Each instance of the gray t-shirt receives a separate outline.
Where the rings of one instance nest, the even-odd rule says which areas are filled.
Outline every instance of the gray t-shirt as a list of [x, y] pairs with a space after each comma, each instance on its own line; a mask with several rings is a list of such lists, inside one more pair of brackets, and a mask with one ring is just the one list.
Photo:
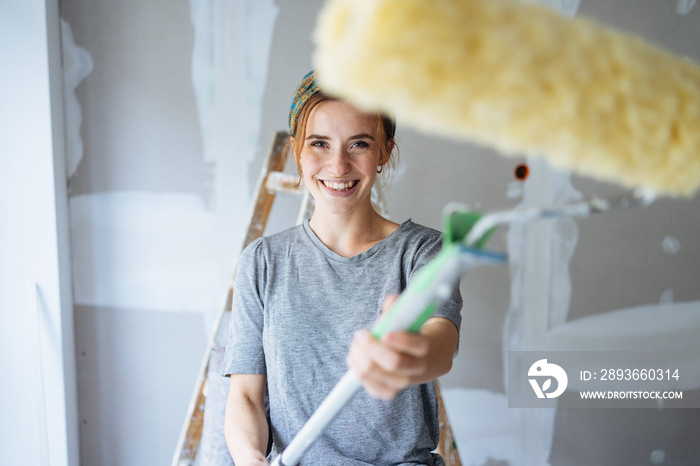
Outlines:
[[[222, 374], [267, 374], [273, 445], [271, 457], [276, 457], [290, 442], [347, 370], [345, 361], [354, 332], [362, 328], [370, 328], [380, 314], [382, 302], [387, 295], [401, 293], [421, 267], [440, 251], [442, 233], [407, 220], [393, 233], [367, 251], [349, 258], [342, 257], [325, 246], [312, 231], [307, 223], [254, 241], [244, 250], [239, 259], [234, 288], [232, 315]], [[437, 446], [439, 433], [438, 408], [434, 382], [404, 389], [391, 401], [376, 400], [361, 390], [330, 425], [302, 459], [301, 465], [444, 465], [442, 458], [432, 452]], [[434, 314], [449, 319], [460, 329], [462, 298], [457, 288], [451, 299]]]

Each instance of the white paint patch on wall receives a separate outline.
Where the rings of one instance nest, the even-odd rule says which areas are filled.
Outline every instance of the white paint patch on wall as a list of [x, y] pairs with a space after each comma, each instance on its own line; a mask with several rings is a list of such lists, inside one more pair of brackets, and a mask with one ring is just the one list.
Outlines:
[[461, 460], [464, 466], [481, 466], [490, 460], [497, 461], [506, 461], [512, 465], [521, 464], [519, 455], [520, 419], [519, 415], [521, 410], [508, 408], [507, 398], [505, 394], [481, 390], [458, 388], [442, 389], [442, 396], [446, 409], [450, 413], [449, 418]]
[[[571, 321], [552, 329], [546, 336], [546, 348], [556, 351], [587, 351], [593, 348], [598, 351], [684, 351], [700, 353], [700, 341], [697, 337], [700, 332], [700, 300], [673, 303], [651, 304], [610, 311], [591, 315]], [[696, 361], [697, 371], [700, 379], [700, 361]], [[682, 383], [688, 383], [688, 376]]]
[[254, 157], [260, 129], [263, 97], [267, 75], [269, 55], [278, 9], [272, 0], [239, 0], [234, 2], [217, 0], [190, 0], [191, 21], [194, 29], [194, 42], [192, 58], [192, 81], [196, 97], [198, 113], [203, 139], [205, 162], [221, 162], [224, 156], [230, 158], [233, 150], [239, 162], [248, 162]]
[[[578, 226], [572, 219], [556, 219], [514, 224], [509, 227], [508, 248], [511, 276], [511, 304], [504, 323], [502, 352], [504, 383], [507, 391], [507, 356], [509, 351], [546, 349], [545, 338], [549, 329], [566, 321], [571, 293], [571, 282], [568, 268], [578, 237]], [[519, 437], [517, 444], [517, 462], [511, 464], [530, 464], [547, 465], [552, 445], [554, 430], [555, 409], [518, 410]], [[543, 160], [530, 160], [531, 175], [524, 184], [523, 208], [547, 206], [579, 200], [581, 195], [572, 187], [569, 173], [556, 172]]]
[[[192, 79], [201, 130], [205, 162], [215, 162], [214, 191], [209, 207], [217, 212], [215, 228], [218, 233], [213, 242], [221, 259], [215, 270], [220, 278], [229, 279], [250, 211], [250, 191], [248, 169], [259, 150], [257, 146], [261, 126], [263, 96], [267, 77], [270, 50], [278, 9], [272, 0], [190, 0], [190, 12], [194, 33], [194, 44], [192, 54]], [[205, 313], [206, 329], [212, 328], [217, 312], [213, 309]], [[219, 296], [224, 290], [225, 281], [220, 280]]]
[[[578, 242], [578, 235], [579, 231], [577, 221], [571, 218], [564, 218], [552, 221], [550, 277], [550, 293], [548, 309], [549, 317], [547, 324], [548, 330], [565, 323], [569, 312], [570, 306], [572, 286], [569, 270], [571, 260]], [[582, 199], [581, 193], [575, 189], [571, 181], [570, 174], [561, 173], [553, 177], [552, 183], [553, 195], [553, 203], [568, 203], [578, 201]]]
[[246, 117], [247, 147], [256, 148], [259, 137], [263, 109], [262, 105], [269, 63], [269, 59], [261, 59], [261, 57], [269, 57], [272, 44], [275, 22], [278, 13], [278, 9], [273, 0], [245, 0], [245, 21], [247, 46], [245, 50], [246, 78], [246, 90], [245, 95], [247, 113]]
[[668, 289], [664, 290], [659, 300], [659, 304], [662, 305], [673, 303], [674, 299], [674, 294], [673, 289]]
[[682, 15], [688, 15], [692, 10], [697, 0], [677, 0], [676, 9], [677, 14]]
[[681, 248], [680, 242], [675, 236], [667, 235], [662, 242], [662, 249], [666, 254], [673, 255], [678, 254]]
[[215, 214], [207, 212], [201, 199], [197, 195], [172, 193], [162, 194], [146, 192], [113, 192], [74, 196], [70, 200], [73, 253], [74, 291], [76, 304], [103, 307], [168, 311], [201, 311], [215, 308], [220, 298], [223, 279], [218, 272], [216, 223]]
[[214, 17], [210, 1], [190, 0], [190, 18], [193, 28], [193, 43], [191, 77], [195, 95], [203, 147], [203, 157], [206, 162], [216, 162], [216, 152], [213, 145], [216, 140], [216, 97], [215, 80], [216, 66], [214, 44]]
[[82, 111], [75, 91], [77, 87], [92, 71], [94, 67], [92, 58], [88, 51], [75, 43], [71, 27], [69, 23], [61, 19], [62, 62], [63, 70], [64, 118], [66, 141], [67, 177], [71, 177], [75, 172], [83, 156], [83, 144], [80, 132], [82, 121]]

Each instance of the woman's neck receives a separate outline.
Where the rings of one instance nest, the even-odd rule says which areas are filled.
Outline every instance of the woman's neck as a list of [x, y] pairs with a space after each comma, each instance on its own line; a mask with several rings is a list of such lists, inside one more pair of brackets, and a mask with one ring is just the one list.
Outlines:
[[341, 215], [327, 214], [314, 212], [310, 220], [309, 225], [319, 239], [330, 249], [342, 257], [352, 257], [368, 250], [373, 246], [384, 239], [397, 229], [399, 225], [383, 217], [373, 210], [361, 215]]

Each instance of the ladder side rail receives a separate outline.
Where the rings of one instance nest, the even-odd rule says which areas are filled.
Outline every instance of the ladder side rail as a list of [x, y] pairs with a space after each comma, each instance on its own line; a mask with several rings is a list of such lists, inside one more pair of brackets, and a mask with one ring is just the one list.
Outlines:
[[438, 380], [435, 380], [435, 385], [439, 408], [439, 442], [436, 450], [444, 459], [446, 466], [462, 466], [456, 442], [444, 404]]
[[[235, 272], [238, 257], [236, 257], [231, 278], [217, 315], [215, 322], [214, 330], [211, 334], [199, 371], [196, 384], [188, 408], [172, 461], [171, 466], [188, 466], [194, 464], [202, 433], [206, 397], [204, 393], [207, 377], [210, 355], [216, 343], [216, 338], [225, 312], [230, 311], [233, 292], [233, 276]], [[275, 133], [271, 146], [262, 168], [257, 183], [254, 196], [255, 201], [252, 206], [248, 226], [246, 230], [240, 251], [244, 249], [249, 243], [263, 235], [275, 197], [275, 193], [269, 191], [266, 185], [266, 179], [270, 173], [284, 170], [287, 156], [290, 149], [288, 132], [280, 131]]]

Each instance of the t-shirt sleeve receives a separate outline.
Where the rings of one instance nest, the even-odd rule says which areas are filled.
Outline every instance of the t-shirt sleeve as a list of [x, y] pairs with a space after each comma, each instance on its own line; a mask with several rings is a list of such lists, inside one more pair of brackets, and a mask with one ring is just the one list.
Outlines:
[[241, 254], [239, 258], [234, 283], [231, 315], [229, 323], [229, 330], [222, 368], [222, 375], [239, 374], [266, 374], [266, 368], [263, 345], [264, 306], [262, 296], [264, 284], [265, 268], [265, 263], [262, 245], [262, 241], [258, 239], [250, 244]]
[[[421, 268], [436, 256], [440, 252], [442, 245], [442, 235], [435, 230], [435, 234], [427, 235], [423, 237], [419, 243], [414, 257], [413, 266], [409, 280], [409, 284]], [[433, 317], [441, 317], [446, 318], [453, 322], [459, 332], [462, 320], [461, 311], [463, 305], [463, 301], [459, 287], [459, 281], [453, 290], [451, 297], [433, 314]]]

